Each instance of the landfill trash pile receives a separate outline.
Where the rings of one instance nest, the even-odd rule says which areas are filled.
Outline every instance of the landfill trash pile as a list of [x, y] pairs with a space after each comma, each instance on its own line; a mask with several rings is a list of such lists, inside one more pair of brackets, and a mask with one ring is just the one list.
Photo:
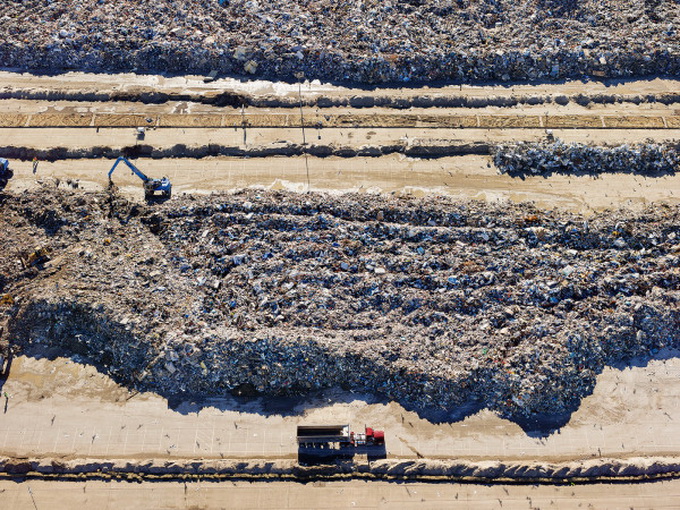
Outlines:
[[[58, 353], [84, 358], [131, 387], [167, 395], [301, 395], [318, 388], [337, 387], [382, 395], [415, 410], [453, 409], [463, 403], [476, 402], [505, 416], [524, 417], [573, 411], [594, 386], [596, 376], [606, 365], [638, 356], [652, 356], [662, 347], [678, 347], [680, 320], [680, 207], [662, 205], [637, 214], [630, 211], [603, 212], [588, 218], [576, 214], [538, 210], [528, 204], [465, 202], [434, 196], [423, 199], [357, 194], [334, 195], [259, 191], [180, 197], [162, 204], [146, 205], [129, 202], [114, 191], [91, 193], [45, 187], [0, 199], [0, 294], [8, 297], [0, 306], [1, 335], [18, 349], [55, 348]], [[43, 259], [22, 265], [16, 254], [18, 249], [34, 249]]]
[[586, 76], [615, 77], [657, 75], [680, 76], [680, 5], [677, 0], [622, 0], [606, 3], [596, 0], [564, 1], [548, 0], [513, 1], [425, 0], [365, 0], [357, 2], [326, 0], [176, 0], [115, 2], [110, 0], [4, 1], [0, 21], [0, 61], [3, 66], [24, 70], [180, 73], [238, 75], [287, 80], [308, 79], [362, 83], [392, 83], [444, 81], [485, 81], [556, 80]]
[[500, 173], [514, 176], [531, 175], [546, 176], [555, 173], [588, 174], [615, 173], [632, 173], [640, 175], [653, 176], [672, 174], [680, 170], [680, 142], [627, 144], [612, 147], [590, 145], [578, 143], [566, 143], [558, 140], [542, 142], [520, 142], [495, 146], [492, 150], [494, 163]]

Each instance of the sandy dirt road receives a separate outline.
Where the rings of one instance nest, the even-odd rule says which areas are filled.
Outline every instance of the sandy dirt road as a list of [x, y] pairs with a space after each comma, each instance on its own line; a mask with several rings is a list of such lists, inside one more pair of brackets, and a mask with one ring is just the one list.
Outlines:
[[377, 97], [390, 96], [398, 98], [425, 96], [445, 97], [455, 95], [479, 98], [486, 98], [490, 96], [509, 97], [516, 95], [550, 95], [603, 94], [642, 95], [660, 93], [678, 93], [678, 80], [657, 78], [644, 80], [612, 81], [577, 81], [555, 84], [511, 84], [495, 86], [465, 85], [436, 86], [420, 88], [383, 88], [375, 87], [356, 89], [325, 84], [316, 81], [306, 82], [300, 87], [296, 84], [258, 80], [244, 81], [226, 78], [206, 83], [203, 76], [182, 76], [170, 77], [155, 75], [121, 74], [99, 74], [72, 72], [56, 76], [48, 76], [6, 71], [0, 71], [0, 88], [4, 91], [70, 92], [100, 94], [115, 92], [129, 92], [138, 93], [151, 91], [172, 94], [216, 95], [225, 91], [241, 94], [268, 97], [272, 96], [298, 98], [299, 92], [305, 97]]
[[599, 376], [594, 393], [585, 399], [566, 425], [556, 430], [539, 431], [523, 430], [516, 424], [485, 410], [467, 416], [449, 417], [441, 425], [407, 410], [393, 402], [381, 402], [368, 395], [331, 390], [308, 398], [281, 400], [271, 399], [239, 400], [227, 395], [222, 398], [171, 403], [152, 393], [134, 394], [92, 368], [60, 357], [53, 361], [22, 356], [14, 360], [9, 377], [1, 389], [9, 395], [6, 408], [0, 415], [0, 456], [20, 457], [164, 459], [297, 459], [295, 428], [298, 423], [343, 422], [359, 427], [366, 423], [385, 430], [388, 459], [441, 459], [547, 461], [645, 457], [677, 457], [680, 453], [680, 360], [676, 351], [669, 351], [640, 366], [608, 368]]
[[296, 484], [272, 482], [264, 484], [240, 482], [218, 484], [202, 482], [179, 483], [75, 482], [45, 482], [33, 481], [19, 484], [9, 481], [0, 481], [0, 495], [6, 507], [17, 510], [91, 508], [106, 510], [122, 508], [131, 509], [232, 509], [237, 510], [282, 509], [313, 510], [321, 508], [334, 509], [462, 509], [466, 508], [511, 510], [533, 508], [562, 510], [571, 509], [676, 509], [680, 494], [680, 481], [670, 481], [636, 485], [522, 486], [451, 484], [403, 484], [351, 482]]
[[[359, 191], [418, 194], [434, 193], [485, 200], [535, 201], [540, 207], [586, 211], [615, 207], [637, 207], [654, 202], [677, 203], [680, 196], [680, 175], [646, 178], [629, 174], [605, 175], [600, 177], [559, 175], [521, 179], [500, 175], [484, 153], [489, 146], [520, 140], [533, 141], [544, 140], [549, 129], [556, 138], [569, 142], [611, 144], [680, 139], [680, 82], [660, 79], [619, 83], [575, 82], [554, 85], [489, 87], [455, 86], [414, 89], [350, 89], [313, 82], [302, 85], [228, 80], [204, 83], [200, 77], [113, 76], [72, 73], [58, 77], [36, 76], [0, 72], [0, 152], [25, 154], [11, 161], [17, 175], [9, 189], [18, 190], [34, 186], [37, 179], [77, 180], [85, 190], [107, 185], [106, 173], [117, 155], [142, 150], [137, 165], [151, 176], [170, 176], [175, 192], [205, 193], [247, 187], [340, 192]], [[140, 182], [121, 169], [113, 179], [129, 195], [142, 197]], [[40, 162], [36, 174], [32, 174], [31, 153], [53, 149], [51, 157]], [[418, 159], [403, 154], [416, 147], [439, 155], [434, 159]], [[243, 156], [201, 156], [209, 145], [219, 152]], [[229, 93], [235, 104], [216, 104], [214, 99]], [[171, 156], [160, 159], [143, 158], [144, 150]], [[335, 156], [303, 155], [307, 151]], [[145, 127], [141, 139], [135, 127]]]
[[[521, 179], [498, 174], [487, 156], [465, 156], [426, 160], [412, 159], [399, 154], [378, 158], [314, 158], [310, 157], [250, 158], [211, 157], [199, 160], [183, 158], [157, 160], [138, 159], [136, 165], [150, 176], [170, 176], [174, 193], [207, 193], [249, 187], [267, 189], [283, 189], [303, 192], [309, 190], [337, 193], [355, 191], [394, 193], [421, 196], [431, 193], [483, 200], [533, 201], [537, 206], [548, 209], [557, 208], [585, 212], [619, 207], [640, 208], [654, 202], [677, 204], [680, 200], [680, 174], [654, 178], [630, 174], [606, 174], [598, 177], [554, 175], [548, 179], [538, 176]], [[12, 162], [16, 175], [8, 189], [18, 191], [35, 186], [37, 180], [60, 179], [65, 186], [67, 179], [78, 180], [80, 187], [86, 190], [101, 189], [107, 185], [107, 173], [113, 163], [108, 160], [87, 160], [39, 162], [37, 175], [33, 175], [30, 162]], [[121, 166], [113, 176], [115, 184], [127, 195], [143, 201], [143, 192], [138, 179]]]

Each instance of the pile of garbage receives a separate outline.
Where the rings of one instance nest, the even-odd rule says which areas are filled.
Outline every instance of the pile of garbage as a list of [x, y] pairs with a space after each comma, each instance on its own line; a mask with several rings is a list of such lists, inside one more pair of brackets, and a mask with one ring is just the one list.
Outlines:
[[620, 173], [630, 173], [648, 176], [656, 176], [672, 174], [680, 170], [680, 142], [625, 144], [611, 147], [590, 145], [578, 143], [567, 143], [557, 140], [540, 142], [520, 142], [495, 146], [492, 151], [494, 162], [500, 173], [515, 176], [537, 175], [546, 176], [555, 173], [582, 174]]
[[25, 70], [181, 73], [240, 75], [286, 80], [311, 79], [360, 83], [393, 83], [445, 81], [483, 81], [556, 80], [586, 76], [613, 77], [656, 75], [680, 76], [679, 0], [662, 0], [605, 4], [597, 0], [570, 2], [547, 0], [514, 1], [424, 0], [373, 0], [351, 1], [321, 0], [165, 0], [156, 2], [95, 0], [27, 1], [4, 2], [0, 20], [0, 60], [3, 66]]
[[[593, 388], [596, 376], [606, 365], [639, 356], [653, 357], [663, 347], [678, 347], [680, 319], [680, 207], [663, 206], [636, 213], [626, 211], [606, 212], [587, 218], [571, 213], [539, 210], [528, 204], [465, 202], [434, 196], [423, 199], [357, 194], [338, 195], [255, 191], [176, 198], [164, 204], [140, 205], [108, 192], [92, 193], [59, 189], [32, 190], [0, 200], [0, 295], [9, 296], [0, 309], [2, 336], [20, 350], [51, 349], [87, 360], [126, 385], [167, 395], [298, 395], [329, 386], [381, 395], [417, 410], [451, 409], [472, 401], [507, 416], [523, 417], [572, 411]], [[17, 248], [32, 248], [40, 244], [42, 260], [18, 259]]]

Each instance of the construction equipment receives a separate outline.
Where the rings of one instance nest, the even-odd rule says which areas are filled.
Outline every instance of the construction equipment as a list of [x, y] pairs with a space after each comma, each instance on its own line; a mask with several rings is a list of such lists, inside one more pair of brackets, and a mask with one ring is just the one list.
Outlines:
[[9, 161], [4, 158], [0, 158], [0, 190], [3, 190], [6, 186], [8, 182], [13, 176], [13, 171], [9, 167]]
[[160, 196], [164, 198], [170, 198], [172, 186], [170, 180], [166, 177], [158, 179], [149, 178], [126, 158], [122, 156], [120, 156], [113, 165], [108, 174], [109, 180], [111, 183], [111, 177], [119, 163], [123, 162], [129, 167], [133, 174], [140, 178], [143, 182], [145, 197], [148, 201], [152, 199], [156, 196], [156, 193], [160, 193]]
[[46, 262], [50, 260], [50, 249], [45, 247], [38, 246], [33, 250], [24, 251], [19, 253], [19, 257], [24, 268], [27, 269], [34, 266], [40, 266]]
[[356, 455], [366, 455], [369, 460], [381, 459], [386, 457], [385, 440], [384, 432], [366, 426], [363, 433], [350, 432], [350, 425], [298, 425], [297, 430], [298, 454], [299, 462], [308, 464], [341, 459], [351, 459]]

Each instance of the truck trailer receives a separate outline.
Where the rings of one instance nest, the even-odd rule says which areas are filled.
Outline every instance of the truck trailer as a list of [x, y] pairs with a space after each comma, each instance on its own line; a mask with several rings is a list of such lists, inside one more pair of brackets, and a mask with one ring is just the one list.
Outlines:
[[299, 463], [311, 464], [353, 459], [357, 455], [366, 455], [369, 460], [376, 460], [386, 457], [385, 438], [384, 431], [375, 430], [371, 427], [365, 426], [363, 432], [352, 432], [348, 423], [338, 425], [298, 425], [297, 430], [298, 454]]

